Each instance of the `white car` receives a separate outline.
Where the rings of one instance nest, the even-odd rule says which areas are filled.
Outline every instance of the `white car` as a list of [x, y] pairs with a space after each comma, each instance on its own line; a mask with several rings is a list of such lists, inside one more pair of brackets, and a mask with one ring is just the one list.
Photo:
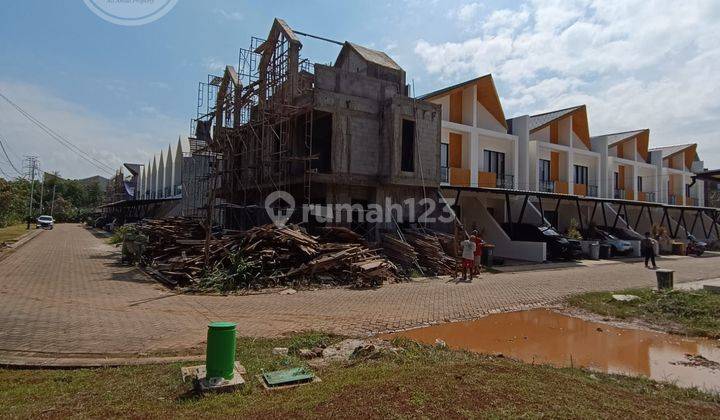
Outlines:
[[39, 228], [49, 229], [53, 229], [54, 225], [54, 220], [52, 216], [46, 215], [42, 215], [37, 218], [37, 223], [36, 227]]

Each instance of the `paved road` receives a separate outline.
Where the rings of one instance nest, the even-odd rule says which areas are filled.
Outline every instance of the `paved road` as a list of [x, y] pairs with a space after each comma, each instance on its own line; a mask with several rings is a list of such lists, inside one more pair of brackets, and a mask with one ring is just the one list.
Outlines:
[[[344, 334], [357, 335], [412, 327], [428, 323], [479, 317], [490, 312], [516, 309], [552, 303], [572, 293], [654, 284], [654, 272], [644, 269], [643, 263], [620, 263], [601, 266], [487, 275], [470, 283], [458, 283], [435, 279], [386, 286], [376, 290], [329, 289], [286, 295], [274, 294], [232, 297], [175, 295], [135, 269], [119, 265], [117, 250], [83, 227], [62, 224], [31, 241], [0, 263], [0, 355], [76, 355], [81, 357], [99, 354], [130, 355], [149, 352], [180, 351], [203, 345], [208, 320], [228, 320], [238, 322], [239, 334], [250, 336], [274, 336], [289, 332], [314, 329]], [[676, 269], [676, 281], [688, 281], [718, 277], [718, 256], [662, 261], [663, 267]]]

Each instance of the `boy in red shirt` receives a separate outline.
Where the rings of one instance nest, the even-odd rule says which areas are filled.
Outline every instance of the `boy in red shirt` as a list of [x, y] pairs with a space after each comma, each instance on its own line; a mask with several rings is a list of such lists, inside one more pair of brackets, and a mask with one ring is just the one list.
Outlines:
[[482, 271], [482, 256], [484, 241], [480, 235], [477, 230], [473, 230], [471, 239], [476, 245], [474, 253], [474, 269], [476, 269], [478, 274]]

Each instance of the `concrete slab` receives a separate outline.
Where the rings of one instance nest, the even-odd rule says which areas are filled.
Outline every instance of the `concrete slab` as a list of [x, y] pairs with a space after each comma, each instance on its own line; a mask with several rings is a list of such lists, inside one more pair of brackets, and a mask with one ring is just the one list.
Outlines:
[[[710, 279], [691, 282], [676, 285], [675, 289], [690, 291], [688, 290], [702, 290], [704, 289], [714, 291], [710, 289], [720, 290], [720, 278], [713, 278], [715, 279]], [[710, 286], [707, 289], [706, 286]]]
[[246, 369], [240, 363], [236, 361], [234, 367], [234, 371], [233, 378], [229, 380], [222, 378], [207, 378], [206, 365], [201, 365], [186, 367], [181, 367], [181, 371], [183, 382], [187, 380], [192, 381], [194, 388], [202, 392], [215, 391], [227, 391], [232, 390], [245, 384], [245, 381], [241, 375], [246, 374]]

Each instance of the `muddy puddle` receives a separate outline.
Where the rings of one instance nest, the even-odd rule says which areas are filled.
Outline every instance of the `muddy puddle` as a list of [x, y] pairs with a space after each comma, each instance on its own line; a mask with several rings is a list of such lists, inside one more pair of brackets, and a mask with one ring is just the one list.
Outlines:
[[549, 364], [560, 367], [582, 367], [601, 372], [647, 377], [661, 381], [669, 381], [685, 387], [695, 386], [713, 392], [720, 393], [720, 341], [681, 337], [664, 333], [615, 327], [604, 323], [593, 322], [543, 309], [490, 315], [474, 321], [441, 324], [393, 334], [388, 336], [402, 336], [427, 344], [435, 344], [437, 339], [443, 340], [450, 348], [467, 350], [489, 354], [500, 354], [530, 363]]

